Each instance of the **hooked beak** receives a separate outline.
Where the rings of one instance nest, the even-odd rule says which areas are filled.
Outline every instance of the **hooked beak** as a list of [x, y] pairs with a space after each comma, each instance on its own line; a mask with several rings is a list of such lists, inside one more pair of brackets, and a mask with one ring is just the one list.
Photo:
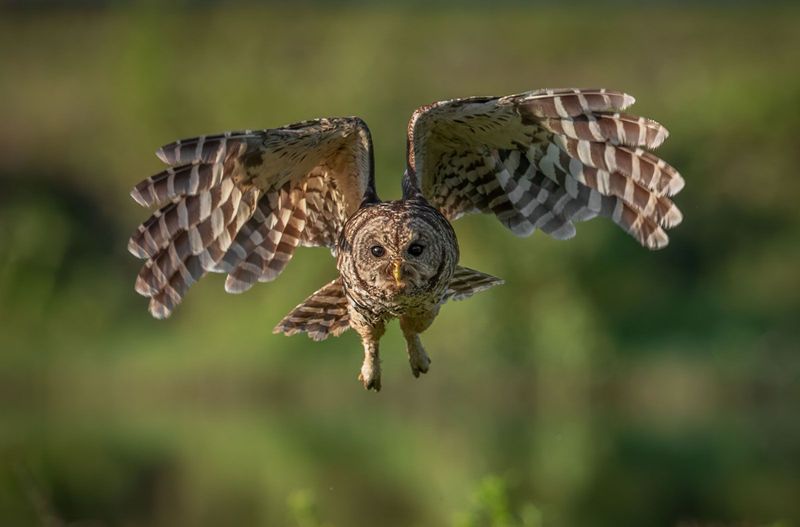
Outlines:
[[402, 263], [401, 260], [395, 260], [392, 264], [392, 274], [394, 278], [396, 284], [399, 289], [405, 286], [405, 284], [402, 279], [402, 275], [401, 268]]

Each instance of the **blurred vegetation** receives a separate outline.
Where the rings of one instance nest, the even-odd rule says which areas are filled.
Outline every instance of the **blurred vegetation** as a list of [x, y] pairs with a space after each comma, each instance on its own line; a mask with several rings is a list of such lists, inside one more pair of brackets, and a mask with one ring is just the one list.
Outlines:
[[[172, 9], [121, 4], [109, 9], [0, 12], [0, 525], [494, 525], [800, 525], [800, 272], [800, 178], [796, 174], [800, 159], [800, 11], [794, 7], [586, 4], [569, 8], [392, 8], [235, 5]], [[416, 106], [439, 99], [561, 86], [601, 86], [626, 90], [639, 98], [635, 111], [663, 122], [673, 134], [660, 151], [688, 181], [677, 200], [686, 217], [666, 250], [650, 254], [606, 221], [582, 223], [574, 240], [560, 243], [539, 234], [519, 240], [488, 218], [470, 217], [457, 223], [464, 264], [503, 277], [509, 285], [448, 306], [423, 338], [433, 359], [432, 372], [418, 381], [409, 374], [401, 335], [394, 325], [383, 340], [384, 392], [367, 394], [355, 380], [362, 352], [352, 333], [320, 344], [270, 334], [272, 326], [292, 307], [336, 273], [326, 250], [302, 249], [280, 279], [241, 296], [225, 295], [220, 275], [204, 279], [167, 323], [152, 320], [132, 287], [138, 264], [125, 250], [127, 237], [146, 214], [127, 197], [131, 185], [160, 168], [151, 152], [172, 139], [232, 129], [263, 128], [323, 115], [359, 115], [369, 123], [375, 139], [379, 193], [386, 199], [399, 197], [406, 120]]]
[[455, 523], [459, 527], [480, 527], [484, 526], [499, 527], [540, 527], [542, 523], [541, 512], [531, 503], [524, 503], [519, 512], [513, 511], [509, 495], [508, 483], [506, 479], [497, 475], [486, 477], [480, 484], [473, 498], [473, 503], [467, 512], [458, 516]]

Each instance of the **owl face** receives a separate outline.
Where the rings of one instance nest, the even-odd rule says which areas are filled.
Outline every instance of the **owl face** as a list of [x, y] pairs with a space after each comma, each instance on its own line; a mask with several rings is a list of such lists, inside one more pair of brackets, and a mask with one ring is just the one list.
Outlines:
[[355, 274], [355, 281], [386, 297], [412, 296], [426, 293], [437, 287], [442, 279], [449, 279], [452, 272], [450, 268], [455, 239], [448, 224], [445, 230], [439, 221], [433, 221], [425, 215], [415, 214], [415, 210], [391, 202], [376, 205], [365, 210], [365, 217], [357, 219], [346, 234], [349, 247], [349, 267]]

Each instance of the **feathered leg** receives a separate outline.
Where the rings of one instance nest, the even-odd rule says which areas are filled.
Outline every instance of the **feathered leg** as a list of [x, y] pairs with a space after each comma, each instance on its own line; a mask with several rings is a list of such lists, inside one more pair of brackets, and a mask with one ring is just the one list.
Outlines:
[[407, 314], [407, 315], [400, 317], [400, 325], [407, 343], [407, 351], [412, 372], [415, 377], [419, 377], [420, 373], [427, 373], [429, 369], [430, 359], [426, 353], [420, 339], [419, 334], [426, 330], [431, 324], [438, 313], [438, 306], [433, 310], [420, 313]]
[[364, 351], [364, 360], [358, 378], [367, 390], [372, 389], [379, 392], [381, 388], [381, 375], [379, 351], [379, 341], [385, 331], [385, 325], [383, 321], [372, 323], [364, 318], [359, 312], [352, 310], [350, 313], [350, 326], [358, 333], [361, 338]]

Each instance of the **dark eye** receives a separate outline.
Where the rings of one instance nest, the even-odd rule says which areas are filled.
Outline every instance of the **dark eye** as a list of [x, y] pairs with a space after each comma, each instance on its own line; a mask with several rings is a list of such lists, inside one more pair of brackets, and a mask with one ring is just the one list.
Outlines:
[[376, 246], [372, 246], [370, 250], [373, 256], [380, 258], [381, 257], [385, 254], [385, 248], [379, 245], [374, 245]]
[[422, 254], [424, 250], [424, 246], [416, 243], [409, 245], [407, 252], [411, 255], [416, 257], [421, 255]]

